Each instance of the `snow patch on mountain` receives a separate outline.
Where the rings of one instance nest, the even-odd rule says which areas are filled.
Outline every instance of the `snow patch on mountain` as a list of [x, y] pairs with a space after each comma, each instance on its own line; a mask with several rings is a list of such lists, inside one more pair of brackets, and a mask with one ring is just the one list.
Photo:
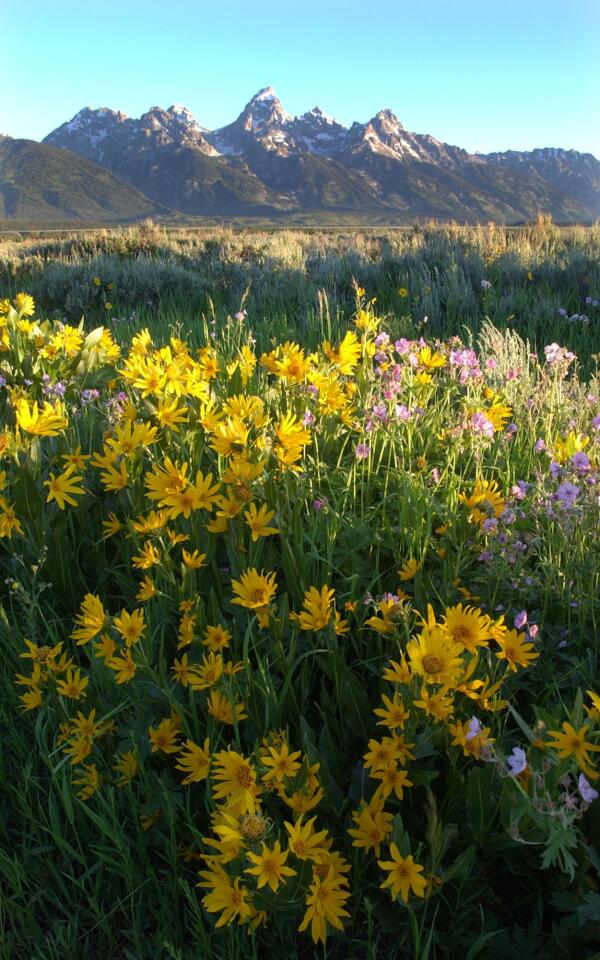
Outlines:
[[270, 86], [260, 89], [257, 94], [256, 93], [252, 99], [252, 101], [256, 102], [262, 100], [278, 100], [275, 90]]

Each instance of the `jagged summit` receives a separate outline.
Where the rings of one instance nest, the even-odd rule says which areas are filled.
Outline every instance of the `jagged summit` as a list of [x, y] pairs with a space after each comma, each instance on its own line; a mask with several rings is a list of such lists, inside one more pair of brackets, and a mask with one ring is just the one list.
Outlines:
[[318, 105], [294, 119], [303, 119], [316, 121], [317, 123], [334, 124], [341, 127], [342, 125], [336, 120], [324, 112]]
[[137, 129], [146, 125], [155, 130], [163, 130], [167, 137], [174, 139], [181, 137], [187, 140], [197, 140], [200, 135], [206, 132], [206, 129], [199, 124], [194, 115], [189, 109], [181, 105], [175, 105], [165, 109], [155, 106], [139, 118]]
[[253, 96], [244, 109], [238, 120], [244, 120], [246, 124], [246, 129], [255, 129], [284, 123], [291, 118], [284, 109], [280, 101], [272, 87], [266, 87]]
[[236, 120], [231, 123], [208, 134], [207, 138], [215, 150], [223, 156], [236, 156], [244, 154], [254, 145], [259, 145], [262, 149], [278, 152], [286, 149], [287, 134], [286, 127], [291, 118], [284, 109], [274, 89], [269, 86], [258, 91], [248, 102]]
[[210, 156], [216, 155], [214, 149], [205, 138], [205, 132], [191, 112], [182, 105], [174, 105], [166, 109], [155, 105], [138, 118], [131, 118], [122, 112], [118, 112], [106, 107], [98, 108], [85, 107], [70, 120], [53, 131], [44, 141], [48, 145], [66, 148], [90, 160], [100, 163], [119, 175], [123, 175], [123, 159], [141, 150], [175, 148], [188, 144]]
[[383, 124], [388, 124], [400, 129], [404, 129], [402, 124], [392, 110], [388, 108], [384, 108], [377, 113], [373, 119], [378, 121]]
[[73, 117], [71, 122], [78, 118], [86, 118], [92, 115], [113, 116], [119, 116], [126, 117], [126, 115], [120, 111], [116, 111], [108, 107], [103, 107], [95, 108], [90, 105], [86, 105]]
[[69, 122], [72, 126], [82, 125], [104, 119], [109, 121], [115, 119], [122, 121], [127, 119], [127, 115], [120, 111], [116, 111], [108, 107], [94, 108], [88, 105], [79, 111]]
[[261, 89], [252, 97], [250, 102], [254, 102], [260, 100], [278, 100], [277, 94], [272, 86], [268, 86]]
[[236, 119], [219, 129], [207, 130], [184, 103], [175, 103], [166, 109], [156, 105], [136, 119], [106, 107], [85, 107], [46, 137], [45, 144], [67, 149], [106, 168], [159, 203], [189, 213], [280, 210], [400, 211], [403, 215], [522, 221], [543, 208], [559, 221], [600, 217], [600, 162], [590, 155], [557, 148], [475, 155], [431, 136], [407, 130], [391, 108], [381, 109], [369, 119], [346, 126], [326, 114], [318, 105], [294, 117], [287, 112], [272, 85], [263, 87], [250, 98]]

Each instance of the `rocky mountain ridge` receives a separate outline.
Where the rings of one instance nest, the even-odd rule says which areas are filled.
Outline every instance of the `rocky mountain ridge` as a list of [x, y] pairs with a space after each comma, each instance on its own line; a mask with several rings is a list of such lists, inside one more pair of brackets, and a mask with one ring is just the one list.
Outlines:
[[383, 109], [365, 123], [353, 122], [348, 128], [316, 107], [296, 117], [287, 112], [272, 87], [265, 87], [251, 98], [235, 121], [212, 131], [201, 125], [191, 111], [178, 103], [166, 109], [155, 106], [138, 118], [130, 118], [120, 111], [86, 107], [47, 136], [43, 144], [70, 151], [105, 168], [157, 204], [190, 215], [222, 216], [257, 215], [281, 216], [305, 211], [382, 213], [402, 219], [424, 216], [465, 220], [494, 220], [517, 222], [535, 217], [538, 210], [550, 213], [556, 221], [588, 221], [600, 216], [600, 162], [590, 154], [550, 148], [524, 152], [512, 151], [482, 155], [442, 142], [428, 134], [410, 132], [390, 109]]

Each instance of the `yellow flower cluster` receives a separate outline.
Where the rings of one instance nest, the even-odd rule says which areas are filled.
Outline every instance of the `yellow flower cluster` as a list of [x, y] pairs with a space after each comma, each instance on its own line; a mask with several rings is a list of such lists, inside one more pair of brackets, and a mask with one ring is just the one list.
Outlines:
[[[231, 749], [218, 751], [212, 755], [210, 777], [214, 781], [213, 796], [218, 804], [212, 816], [212, 835], [204, 838], [203, 843], [212, 850], [203, 857], [207, 868], [200, 872], [200, 886], [206, 890], [203, 902], [208, 911], [221, 913], [216, 926], [236, 921], [254, 926], [266, 921], [271, 903], [266, 894], [286, 897], [288, 880], [310, 867], [310, 878], [304, 889], [306, 909], [298, 930], [310, 929], [314, 942], [326, 941], [328, 926], [342, 930], [342, 919], [350, 915], [344, 907], [350, 895], [347, 875], [351, 867], [333, 848], [327, 830], [316, 828], [316, 816], [305, 817], [320, 801], [323, 795], [318, 779], [319, 763], [313, 764], [299, 751], [291, 751], [282, 731], [263, 739], [254, 761]], [[269, 797], [278, 799], [293, 812], [294, 818], [278, 825], [263, 812], [263, 802]]]
[[[284, 906], [302, 904], [298, 927], [320, 943], [350, 918], [350, 863], [343, 855], [344, 843], [371, 857], [373, 874], [393, 899], [427, 898], [441, 882], [438, 862], [399, 831], [396, 815], [418, 785], [424, 741], [436, 742], [461, 765], [498, 756], [499, 714], [507, 705], [507, 682], [534, 664], [540, 654], [527, 634], [490, 615], [458, 578], [458, 559], [446, 581], [452, 593], [437, 593], [430, 572], [442, 568], [453, 541], [407, 535], [413, 504], [396, 489], [402, 458], [418, 471], [419, 497], [425, 494], [430, 456], [442, 464], [449, 432], [461, 432], [465, 414], [483, 414], [500, 435], [513, 411], [498, 394], [475, 383], [463, 397], [454, 380], [442, 407], [451, 409], [450, 431], [433, 431], [414, 457], [412, 433], [374, 454], [353, 453], [355, 436], [377, 419], [385, 438], [391, 411], [376, 393], [372, 358], [379, 357], [378, 374], [399, 377], [412, 407], [393, 429], [425, 413], [451, 368], [449, 345], [415, 343], [402, 370], [377, 332], [380, 321], [360, 290], [354, 328], [310, 354], [290, 340], [256, 357], [252, 341], [195, 349], [177, 337], [158, 347], [145, 329], [122, 351], [103, 327], [86, 335], [84, 328], [34, 321], [34, 303], [25, 293], [0, 304], [0, 369], [14, 373], [3, 397], [5, 420], [0, 438], [0, 535], [10, 550], [32, 543], [30, 523], [47, 533], [78, 521], [102, 571], [94, 585], [92, 562], [71, 609], [72, 627], [46, 646], [25, 640], [29, 671], [17, 675], [22, 710], [61, 711], [55, 741], [71, 764], [77, 797], [87, 802], [106, 784], [134, 794], [149, 771], [161, 770], [189, 793], [200, 848], [185, 853], [201, 859], [202, 902], [219, 927], [233, 923], [255, 928]], [[326, 825], [332, 807], [324, 748], [303, 724], [302, 696], [325, 714], [331, 701], [339, 711], [366, 692], [379, 690], [370, 729], [356, 749], [363, 793], [353, 795], [346, 823]], [[342, 501], [360, 496], [354, 488], [379, 463], [380, 500], [405, 497], [407, 507], [392, 536], [407, 541], [389, 556], [376, 536], [362, 559], [365, 581], [336, 545]], [[483, 472], [462, 478], [451, 506], [468, 537], [481, 538], [488, 522], [503, 517], [509, 495]], [[573, 716], [541, 743], [553, 763], [576, 761], [579, 770], [594, 779], [600, 700], [592, 691], [587, 724]], [[336, 502], [312, 499], [333, 463], [343, 477]], [[573, 432], [555, 443], [557, 462], [564, 462], [586, 444]], [[380, 504], [357, 507], [350, 545], [365, 521], [384, 511]], [[143, 830], [151, 830], [162, 814], [153, 795], [139, 817]], [[366, 587], [395, 577], [396, 593], [362, 597]], [[440, 538], [452, 533], [453, 517], [441, 524], [433, 507], [428, 530]], [[29, 385], [14, 375], [18, 356], [28, 356]], [[285, 728], [291, 703], [301, 732]], [[434, 596], [442, 597], [439, 615], [427, 604]], [[359, 666], [344, 653], [361, 647]], [[361, 713], [363, 726], [370, 719], [372, 700]], [[311, 671], [320, 678], [314, 694]]]

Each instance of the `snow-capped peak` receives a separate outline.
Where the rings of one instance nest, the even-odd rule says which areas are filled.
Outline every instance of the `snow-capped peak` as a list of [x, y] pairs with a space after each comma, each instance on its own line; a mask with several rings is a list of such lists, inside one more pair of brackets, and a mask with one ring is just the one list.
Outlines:
[[258, 91], [251, 99], [251, 103], [262, 100], [279, 100], [275, 91], [270, 85]]
[[93, 125], [97, 126], [100, 121], [116, 122], [120, 123], [127, 119], [126, 115], [119, 111], [115, 111], [107, 107], [93, 108], [88, 105], [79, 111], [66, 125], [69, 130], [73, 132], [82, 129], [88, 128]]
[[184, 125], [197, 131], [206, 132], [206, 128], [202, 127], [198, 122], [195, 116], [190, 109], [180, 104], [175, 104], [168, 108], [166, 112]]
[[384, 129], [389, 130], [395, 129], [396, 130], [404, 130], [404, 127], [392, 110], [386, 108], [379, 111], [373, 119], [373, 120], [378, 122]]
[[[246, 134], [257, 134], [283, 126], [291, 119], [284, 109], [280, 101], [272, 87], [265, 87], [252, 97], [235, 123], [225, 128], [220, 128], [224, 131], [234, 128], [238, 125], [242, 127]], [[217, 137], [222, 131], [214, 131]]]
[[260, 122], [285, 122], [289, 117], [272, 87], [266, 87], [253, 96], [247, 104], [241, 116], [252, 116]]

